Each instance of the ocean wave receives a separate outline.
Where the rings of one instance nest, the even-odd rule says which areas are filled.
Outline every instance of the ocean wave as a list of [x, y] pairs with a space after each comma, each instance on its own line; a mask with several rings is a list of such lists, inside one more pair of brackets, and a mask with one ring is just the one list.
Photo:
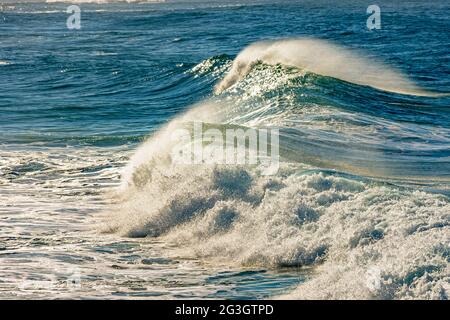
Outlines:
[[[425, 108], [410, 98], [376, 90], [349, 79], [338, 80], [336, 74], [319, 75], [318, 69], [304, 70], [298, 66], [274, 65], [270, 61], [241, 63], [241, 55], [233, 62], [226, 56], [214, 57], [193, 67], [189, 72], [198, 76], [228, 74], [217, 86], [217, 94], [193, 107], [186, 113], [171, 121], [138, 149], [122, 173], [122, 185], [113, 196], [117, 201], [102, 230], [132, 237], [156, 237], [179, 248], [179, 256], [198, 257], [222, 264], [272, 268], [301, 267], [313, 268], [314, 276], [284, 298], [348, 299], [359, 298], [388, 299], [447, 299], [449, 275], [449, 224], [450, 200], [441, 187], [448, 186], [448, 162], [449, 129], [444, 125], [429, 125], [447, 121], [448, 113]], [[244, 128], [274, 128], [280, 131], [280, 169], [272, 176], [263, 175], [257, 166], [212, 164], [182, 165], [173, 163], [173, 132], [180, 128], [187, 128], [200, 121], [221, 130], [238, 126]], [[390, 80], [385, 82], [395, 92], [415, 91], [408, 81], [393, 71], [385, 69], [382, 73]], [[438, 189], [437, 194], [422, 190], [416, 186], [429, 183]], [[365, 65], [356, 57], [355, 68], [343, 74], [346, 78]], [[422, 122], [407, 121], [407, 115], [419, 113]], [[330, 45], [313, 41], [308, 43], [314, 48]], [[346, 52], [340, 59], [347, 59], [350, 55]], [[296, 40], [288, 45], [298, 47]], [[396, 181], [406, 182], [401, 186]]]
[[44, 2], [51, 3], [66, 3], [78, 4], [89, 3], [102, 4], [119, 2], [134, 3], [163, 3], [167, 1], [165, 0], [47, 0]]
[[191, 68], [189, 72], [193, 74], [197, 77], [207, 74], [215, 76], [222, 76], [224, 72], [230, 69], [232, 60], [226, 55], [220, 55], [205, 60]]

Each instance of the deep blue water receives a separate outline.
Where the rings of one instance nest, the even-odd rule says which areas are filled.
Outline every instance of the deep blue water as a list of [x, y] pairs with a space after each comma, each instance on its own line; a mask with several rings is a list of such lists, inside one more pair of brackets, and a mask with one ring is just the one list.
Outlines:
[[[65, 4], [18, 4], [11, 8], [5, 5], [1, 12], [0, 59], [9, 63], [1, 66], [0, 84], [2, 91], [0, 102], [2, 115], [0, 122], [2, 143], [42, 141], [65, 144], [117, 144], [135, 142], [192, 104], [211, 94], [212, 87], [217, 78], [208, 74], [198, 77], [188, 71], [203, 60], [220, 55], [235, 56], [242, 48], [258, 40], [305, 36], [331, 40], [343, 45], [360, 50], [400, 68], [423, 87], [443, 92], [450, 92], [449, 22], [447, 1], [399, 1], [380, 3], [382, 10], [382, 30], [369, 31], [366, 27], [366, 1], [343, 1], [333, 6], [326, 1], [299, 1], [263, 2], [230, 1], [223, 4], [219, 1], [211, 3], [201, 2], [154, 4], [81, 4], [82, 16], [82, 30], [67, 30]], [[449, 128], [448, 99], [399, 99], [400, 107], [388, 114], [407, 121], [420, 121]], [[347, 102], [355, 108], [371, 108], [377, 106], [377, 98], [367, 96], [366, 100], [349, 98]], [[423, 111], [405, 115], [401, 104], [419, 106]]]

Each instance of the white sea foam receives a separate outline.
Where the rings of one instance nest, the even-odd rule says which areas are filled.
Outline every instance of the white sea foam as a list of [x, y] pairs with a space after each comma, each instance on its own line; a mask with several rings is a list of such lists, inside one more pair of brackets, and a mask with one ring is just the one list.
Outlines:
[[284, 40], [257, 42], [247, 47], [237, 56], [229, 73], [216, 87], [217, 94], [230, 87], [245, 76], [256, 62], [261, 61], [268, 64], [281, 64], [300, 68], [318, 74], [336, 78], [357, 84], [371, 86], [378, 89], [404, 94], [421, 95], [436, 95], [420, 88], [412, 81], [398, 70], [376, 60], [367, 58], [350, 50], [327, 41], [315, 39], [288, 39]]
[[[122, 188], [119, 192], [120, 203], [106, 224], [103, 230], [131, 237], [158, 237], [165, 242], [177, 244], [180, 249], [179, 255], [198, 257], [222, 264], [273, 268], [295, 266], [313, 267], [316, 272], [312, 279], [301, 285], [286, 298], [346, 299], [351, 298], [396, 299], [444, 299], [448, 298], [449, 262], [449, 239], [450, 200], [444, 196], [352, 179], [308, 170], [305, 165], [284, 163], [276, 176], [262, 177], [256, 168], [238, 166], [188, 165], [173, 165], [170, 159], [170, 145], [169, 132], [180, 124], [181, 119], [217, 119], [216, 106], [206, 103], [194, 109], [172, 123], [143, 145], [131, 160], [125, 172]], [[377, 271], [375, 280], [370, 273], [373, 269]]]
[[[286, 266], [317, 266], [317, 275], [287, 297], [294, 298], [381, 298], [386, 299], [429, 298], [440, 299], [448, 297], [449, 263], [449, 236], [450, 202], [443, 196], [370, 184], [320, 173], [298, 175], [300, 170], [286, 167], [277, 177], [262, 177], [252, 170], [240, 167], [173, 167], [154, 163], [138, 168], [133, 177], [135, 185], [122, 194], [126, 199], [108, 225], [108, 229], [131, 237], [156, 236], [179, 245], [183, 255], [200, 257], [231, 265], [275, 267]], [[379, 286], [370, 287], [367, 272], [372, 268], [380, 268]]]

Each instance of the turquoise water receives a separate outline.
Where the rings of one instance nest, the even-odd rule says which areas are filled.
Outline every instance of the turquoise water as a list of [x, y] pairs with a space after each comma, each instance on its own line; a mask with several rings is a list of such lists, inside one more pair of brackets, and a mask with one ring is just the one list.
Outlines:
[[[81, 3], [81, 30], [68, 30], [66, 24], [68, 3], [3, 3], [0, 9], [0, 297], [187, 298], [262, 298], [287, 294], [294, 298], [446, 298], [448, 294], [449, 197], [450, 183], [450, 53], [448, 1], [378, 1], [382, 11], [382, 28], [370, 31], [366, 27], [366, 1], [342, 1], [334, 6], [324, 1], [168, 1], [164, 3]], [[233, 124], [249, 128], [277, 128], [280, 133], [281, 168], [274, 177], [264, 177], [248, 166], [172, 168], [156, 157], [165, 155], [164, 126], [187, 112], [184, 122], [205, 121], [224, 129]], [[75, 270], [81, 279], [80, 287], [69, 287], [65, 281]], [[238, 53], [256, 42], [274, 40], [253, 50], [244, 58]], [[235, 80], [236, 66], [249, 60], [248, 69]], [[377, 275], [375, 287], [366, 284], [373, 269]]]

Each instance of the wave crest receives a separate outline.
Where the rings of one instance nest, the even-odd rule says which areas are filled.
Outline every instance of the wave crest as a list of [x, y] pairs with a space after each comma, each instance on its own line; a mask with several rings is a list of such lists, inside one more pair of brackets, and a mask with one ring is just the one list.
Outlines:
[[257, 42], [244, 49], [234, 60], [231, 70], [215, 88], [217, 94], [232, 86], [249, 72], [254, 64], [259, 61], [269, 64], [281, 64], [300, 68], [318, 74], [332, 77], [356, 84], [369, 86], [386, 91], [404, 94], [428, 96], [434, 94], [421, 89], [398, 70], [392, 68], [380, 62], [374, 61], [356, 53], [327, 41], [314, 39], [288, 39], [284, 40]]

